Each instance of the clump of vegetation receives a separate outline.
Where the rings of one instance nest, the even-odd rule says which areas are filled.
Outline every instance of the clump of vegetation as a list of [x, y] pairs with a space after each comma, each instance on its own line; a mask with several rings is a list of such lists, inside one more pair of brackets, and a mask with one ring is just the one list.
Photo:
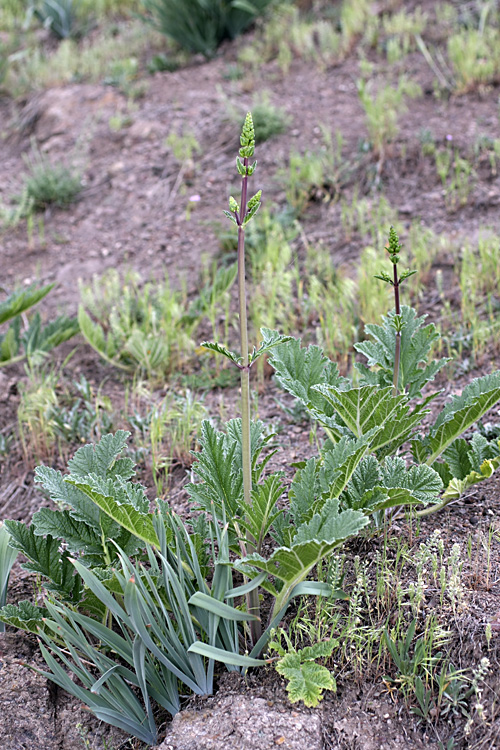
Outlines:
[[395, 138], [399, 129], [399, 115], [407, 109], [405, 102], [407, 97], [415, 97], [421, 94], [420, 87], [414, 82], [403, 77], [399, 80], [397, 88], [389, 86], [383, 86], [375, 93], [372, 86], [363, 79], [358, 80], [358, 92], [361, 103], [365, 111], [370, 141], [376, 153], [382, 155], [389, 142]]
[[80, 17], [83, 5], [81, 0], [40, 0], [30, 6], [29, 13], [33, 13], [35, 17], [59, 39], [64, 39], [77, 37], [83, 33], [83, 29]]
[[213, 57], [221, 43], [226, 39], [233, 39], [240, 34], [260, 16], [265, 12], [271, 0], [255, 0], [251, 3], [241, 3], [231, 0], [222, 3], [217, 0], [160, 0], [142, 0], [145, 9], [150, 15], [150, 21], [156, 29], [170, 38], [189, 52], [200, 53], [207, 58]]
[[[65, 475], [49, 467], [38, 467], [36, 476], [59, 508], [37, 511], [30, 525], [7, 520], [11, 547], [24, 553], [27, 569], [39, 573], [45, 589], [44, 605], [27, 601], [0, 609], [1, 621], [38, 633], [49, 671], [41, 673], [84, 701], [97, 716], [152, 744], [157, 736], [151, 698], [172, 714], [178, 710], [180, 683], [199, 694], [212, 691], [215, 660], [239, 670], [262, 664], [271, 636], [294, 598], [315, 595], [333, 600], [346, 598], [332, 572], [325, 581], [322, 568], [351, 537], [389, 527], [401, 508], [410, 507], [421, 516], [441, 510], [472, 485], [488, 477], [500, 464], [500, 447], [480, 434], [466, 439], [461, 436], [500, 399], [500, 372], [477, 378], [447, 404], [430, 427], [425, 426], [433, 394], [420, 398], [446, 360], [427, 362], [438, 332], [400, 302], [400, 285], [413, 271], [399, 272], [401, 246], [395, 230], [390, 230], [388, 251], [393, 273], [377, 275], [394, 288], [395, 306], [379, 326], [366, 327], [371, 340], [356, 347], [367, 359], [356, 385], [339, 374], [337, 366], [315, 345], [303, 349], [300, 341], [263, 327], [260, 346], [249, 350], [245, 265], [245, 230], [260, 207], [261, 190], [249, 198], [248, 183], [255, 171], [255, 136], [251, 115], [246, 115], [236, 167], [242, 183], [239, 200], [230, 196], [227, 216], [237, 227], [240, 352], [231, 351], [218, 342], [204, 342], [206, 350], [222, 355], [241, 372], [241, 418], [230, 419], [221, 431], [206, 419], [202, 423], [189, 494], [200, 515], [185, 523], [160, 499], [152, 513], [143, 486], [133, 482], [134, 464], [123, 453], [129, 433], [106, 434], [96, 445], [79, 448]], [[287, 490], [282, 471], [268, 472], [274, 437], [261, 422], [251, 420], [250, 371], [262, 355], [268, 355], [279, 383], [329, 436], [318, 455], [299, 465]], [[290, 680], [291, 698], [315, 705], [324, 689], [334, 689], [334, 675], [315, 659], [330, 659], [341, 640], [298, 649], [286, 638], [286, 650], [278, 640], [271, 645], [282, 656], [277, 669]], [[409, 653], [414, 631], [412, 624], [401, 647], [389, 632], [385, 643], [405, 681], [410, 668], [422, 713], [430, 703], [418, 670], [431, 659], [436, 640], [430, 637]], [[260, 615], [260, 586], [267, 591], [272, 605], [266, 622]], [[152, 439], [159, 450], [164, 416], [159, 415]], [[240, 654], [240, 623], [246, 623], [247, 655]], [[234, 588], [232, 569], [245, 576], [246, 582]], [[196, 420], [200, 415], [188, 399], [184, 405]], [[185, 432], [185, 450], [192, 437]]]
[[205, 315], [214, 320], [220, 303], [224, 309], [225, 296], [235, 280], [236, 266], [229, 269], [222, 269], [211, 282], [202, 289], [197, 297], [188, 305], [185, 291], [173, 289], [167, 277], [163, 283], [156, 284], [152, 282], [143, 283], [139, 274], [129, 271], [123, 280], [115, 269], [111, 269], [100, 278], [95, 277], [91, 285], [85, 285], [81, 287], [82, 303], [79, 309], [78, 318], [82, 334], [93, 349], [106, 361], [124, 371], [140, 371], [152, 379], [160, 374], [171, 373], [193, 354], [194, 347], [193, 336]]
[[31, 153], [25, 156], [25, 162], [29, 170], [29, 174], [25, 182], [26, 195], [33, 201], [34, 208], [43, 209], [51, 205], [62, 207], [67, 207], [77, 199], [83, 187], [81, 176], [73, 169], [63, 164], [52, 164], [44, 154], [33, 143]]
[[289, 123], [289, 119], [283, 108], [272, 105], [269, 100], [269, 95], [265, 93], [259, 97], [259, 102], [254, 105], [252, 109], [252, 114], [254, 123], [256, 142], [257, 144], [261, 143], [286, 132]]
[[0, 304], [0, 325], [10, 321], [7, 331], [0, 335], [0, 367], [27, 359], [31, 362], [40, 362], [47, 353], [79, 332], [79, 326], [76, 320], [63, 315], [43, 326], [38, 312], [31, 319], [27, 319], [25, 313], [43, 299], [53, 289], [54, 283], [38, 288], [34, 285], [13, 292], [4, 300]]

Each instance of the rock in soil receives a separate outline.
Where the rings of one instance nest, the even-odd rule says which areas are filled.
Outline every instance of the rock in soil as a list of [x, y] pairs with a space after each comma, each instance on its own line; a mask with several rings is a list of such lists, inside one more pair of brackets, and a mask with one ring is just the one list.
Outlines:
[[185, 710], [175, 716], [165, 740], [156, 750], [247, 750], [251, 749], [266, 750], [281, 748], [285, 750], [322, 750], [321, 731], [321, 719], [318, 711], [297, 710], [250, 694], [245, 695], [231, 695], [214, 701], [210, 707], [200, 711]]

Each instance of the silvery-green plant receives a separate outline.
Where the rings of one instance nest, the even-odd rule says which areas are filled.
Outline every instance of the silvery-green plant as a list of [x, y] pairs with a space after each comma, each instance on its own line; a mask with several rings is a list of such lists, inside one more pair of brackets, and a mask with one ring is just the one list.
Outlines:
[[69, 463], [70, 473], [65, 475], [49, 467], [38, 467], [36, 475], [58, 508], [43, 508], [34, 515], [31, 525], [9, 520], [0, 529], [0, 562], [4, 561], [1, 583], [7, 580], [9, 565], [20, 550], [27, 559], [23, 567], [37, 575], [45, 600], [42, 606], [27, 600], [0, 608], [0, 620], [14, 627], [37, 633], [42, 642], [41, 649], [50, 671], [41, 673], [83, 701], [98, 718], [121, 728], [148, 743], [156, 744], [156, 730], [151, 703], [152, 699], [172, 714], [178, 712], [180, 683], [197, 695], [212, 693], [215, 660], [223, 661], [231, 669], [244, 669], [264, 662], [241, 654], [240, 624], [252, 621], [255, 616], [232, 605], [247, 593], [249, 586], [233, 587], [233, 572], [229, 564], [228, 530], [207, 522], [204, 515], [187, 525], [159, 500], [153, 513], [142, 486], [130, 480], [135, 473], [132, 459], [121, 456], [129, 434], [121, 430], [114, 435], [105, 435], [98, 444], [81, 447]]
[[253, 0], [249, 2], [241, 0], [183, 0], [142, 0], [142, 4], [151, 17], [148, 19], [157, 30], [172, 39], [189, 52], [202, 54], [207, 58], [213, 57], [221, 43], [226, 39], [232, 39], [240, 34], [259, 17], [263, 14], [271, 0]]
[[[232, 561], [248, 580], [247, 611], [259, 618], [250, 620], [251, 657], [258, 656], [267, 643], [271, 629], [277, 626], [293, 597], [305, 594], [319, 594], [332, 591], [330, 586], [307, 580], [315, 566], [350, 537], [358, 533], [368, 521], [362, 512], [352, 509], [341, 511], [338, 504], [338, 495], [323, 493], [309, 498], [307, 511], [296, 503], [286, 516], [277, 504], [284, 491], [282, 473], [276, 473], [263, 478], [263, 473], [270, 456], [262, 457], [266, 442], [263, 433], [263, 425], [250, 421], [250, 369], [259, 357], [291, 339], [265, 328], [261, 329], [262, 343], [249, 352], [245, 276], [245, 228], [260, 206], [261, 190], [248, 199], [248, 181], [255, 171], [256, 162], [249, 163], [254, 154], [255, 138], [251, 113], [246, 118], [240, 138], [241, 147], [236, 161], [237, 171], [241, 178], [241, 201], [229, 197], [229, 210], [224, 213], [238, 228], [238, 281], [240, 337], [241, 354], [233, 352], [215, 342], [204, 342], [205, 349], [224, 354], [241, 372], [241, 420], [230, 420], [225, 431], [217, 431], [208, 421], [203, 424], [200, 441], [201, 449], [193, 470], [200, 481], [189, 486], [189, 492], [200, 508], [209, 513], [214, 512], [219, 522], [229, 524], [232, 532], [232, 550], [242, 556]], [[273, 601], [266, 628], [261, 625], [258, 586], [262, 586], [271, 594]], [[262, 541], [269, 534], [274, 536], [277, 546], [269, 557], [263, 557]]]
[[[76, 559], [69, 560], [89, 592], [108, 609], [109, 617], [107, 623], [86, 615], [63, 602], [47, 601], [47, 613], [39, 633], [41, 649], [49, 671], [35, 670], [85, 703], [96, 717], [122, 729], [149, 744], [157, 744], [157, 733], [152, 700], [173, 715], [180, 710], [180, 691], [187, 688], [199, 696], [213, 692], [214, 658], [224, 662], [229, 671], [261, 665], [265, 662], [240, 655], [239, 624], [253, 617], [227, 603], [245, 592], [232, 587], [232, 572], [225, 562], [228, 554], [227, 535], [223, 532], [209, 539], [219, 552], [212, 558], [213, 576], [209, 587], [196, 538], [178, 518], [163, 506], [151, 519], [160, 545], [158, 549], [147, 543], [144, 562], [132, 562], [129, 556], [117, 547], [118, 558], [111, 577], [100, 569], [93, 571]], [[204, 532], [210, 536], [213, 530], [207, 525]]]
[[468, 441], [461, 436], [500, 400], [500, 371], [472, 380], [459, 396], [452, 397], [429, 427], [423, 425], [430, 412], [428, 406], [439, 392], [420, 398], [424, 389], [447, 360], [428, 363], [432, 345], [438, 335], [433, 324], [423, 325], [425, 317], [418, 317], [414, 308], [399, 305], [399, 285], [411, 272], [398, 276], [397, 265], [401, 248], [396, 233], [391, 229], [389, 248], [393, 270], [393, 279], [387, 273], [378, 276], [393, 285], [396, 295], [396, 308], [383, 318], [383, 325], [367, 325], [366, 331], [372, 340], [354, 345], [367, 359], [367, 365], [356, 365], [362, 376], [356, 388], [349, 380], [339, 376], [336, 366], [315, 345], [303, 349], [299, 340], [290, 340], [274, 348], [270, 360], [276, 372], [276, 380], [299, 401], [322, 427], [329, 439], [318, 459], [311, 459], [303, 469], [311, 491], [321, 482], [333, 454], [345, 460], [340, 475], [347, 478], [338, 495], [341, 508], [355, 508], [371, 514], [397, 506], [415, 503], [425, 505], [415, 513], [423, 516], [441, 509], [460, 496], [469, 486], [490, 476], [500, 466], [500, 449], [496, 440], [489, 441], [479, 434]]

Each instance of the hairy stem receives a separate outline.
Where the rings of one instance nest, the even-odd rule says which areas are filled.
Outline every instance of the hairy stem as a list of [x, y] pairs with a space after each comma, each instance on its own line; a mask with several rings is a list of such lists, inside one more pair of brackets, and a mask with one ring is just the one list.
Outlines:
[[[242, 429], [242, 458], [244, 502], [251, 506], [252, 477], [251, 456], [250, 410], [250, 370], [248, 344], [248, 334], [245, 271], [245, 242], [243, 222], [246, 214], [248, 176], [244, 175], [242, 179], [241, 200], [238, 227], [238, 284], [239, 306], [240, 340], [242, 361], [241, 365], [241, 407]], [[247, 595], [247, 607], [249, 612], [260, 618], [259, 590], [255, 589]], [[260, 621], [251, 621], [250, 628], [252, 644], [258, 643], [261, 633], [261, 625]], [[255, 540], [251, 534], [247, 533], [247, 555], [255, 551]], [[248, 168], [248, 158], [244, 158], [244, 166]]]
[[459, 499], [458, 497], [448, 499], [444, 500], [439, 503], [431, 505], [423, 509], [418, 511], [414, 511], [414, 515], [418, 518], [421, 518], [432, 514], [442, 510], [448, 505], [453, 502]]
[[[401, 332], [398, 328], [396, 331], [395, 352], [393, 384], [393, 396], [396, 397], [398, 393], [398, 389], [400, 365], [401, 335]], [[401, 313], [400, 308], [399, 285], [399, 282], [396, 263], [394, 263], [393, 268], [394, 278], [393, 282], [395, 298], [395, 312], [398, 317]]]

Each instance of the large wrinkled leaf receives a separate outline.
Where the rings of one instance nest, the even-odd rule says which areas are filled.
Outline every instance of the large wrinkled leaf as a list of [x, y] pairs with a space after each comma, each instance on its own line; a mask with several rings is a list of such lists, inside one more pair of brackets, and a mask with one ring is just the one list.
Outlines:
[[361, 511], [368, 515], [383, 510], [404, 505], [420, 503], [418, 499], [412, 495], [410, 491], [402, 488], [389, 489], [382, 486], [376, 486], [371, 489], [365, 491], [361, 496], [351, 498], [346, 493], [346, 499], [342, 498], [343, 502], [343, 507], [347, 507]]
[[496, 372], [474, 379], [465, 387], [460, 395], [455, 395], [444, 407], [439, 414], [433, 426], [432, 431], [433, 435], [446, 421], [449, 421], [455, 414], [472, 405], [479, 399], [487, 394], [491, 394], [500, 389], [500, 370]]
[[10, 546], [22, 552], [30, 561], [21, 565], [25, 569], [43, 575], [49, 580], [44, 584], [48, 590], [54, 591], [66, 597], [71, 597], [75, 588], [78, 584], [72, 567], [68, 560], [68, 552], [61, 552], [59, 540], [48, 535], [44, 537], [37, 536], [34, 532], [34, 526], [28, 527], [22, 522], [11, 520], [6, 520], [5, 524], [11, 536]]
[[387, 488], [402, 488], [407, 490], [416, 498], [421, 502], [425, 503], [435, 501], [442, 488], [442, 482], [438, 473], [428, 466], [424, 465], [411, 466], [407, 468], [406, 463], [401, 457], [387, 457], [381, 467], [382, 481], [382, 485]]
[[383, 425], [380, 430], [376, 432], [373, 440], [371, 440], [371, 450], [376, 451], [381, 460], [384, 456], [394, 454], [404, 443], [412, 438], [416, 431], [421, 425], [423, 418], [431, 412], [427, 407], [430, 401], [435, 398], [438, 394], [432, 394], [422, 402], [422, 404], [417, 405], [411, 412], [409, 403], [401, 405], [391, 417]]
[[307, 461], [305, 466], [297, 471], [291, 484], [289, 490], [289, 504], [291, 516], [296, 526], [298, 526], [309, 518], [319, 491], [318, 476], [318, 466], [316, 458], [312, 458]]
[[218, 508], [225, 507], [233, 516], [237, 515], [242, 499], [242, 477], [239, 467], [239, 460], [237, 456], [237, 443], [228, 439], [226, 434], [217, 430], [208, 420], [204, 420], [202, 424], [200, 442], [201, 450], [196, 455], [194, 469], [201, 482], [188, 484], [187, 489], [190, 497], [198, 503], [200, 507], [210, 513], [212, 503], [217, 503]]
[[8, 604], [0, 609], [0, 620], [5, 623], [19, 629], [34, 633], [38, 633], [40, 629], [44, 627], [43, 619], [48, 616], [48, 612], [46, 608], [36, 606], [26, 600], [24, 600], [15, 605]]
[[291, 653], [286, 654], [276, 665], [276, 671], [289, 681], [286, 688], [291, 702], [303, 701], [306, 707], [315, 707], [323, 698], [322, 694], [323, 690], [336, 690], [336, 681], [327, 668], [312, 661], [303, 661], [301, 653]]
[[245, 508], [245, 517], [238, 522], [241, 528], [248, 532], [255, 541], [255, 548], [259, 550], [264, 539], [278, 516], [285, 511], [277, 508], [277, 503], [282, 494], [284, 489], [281, 475], [273, 474], [265, 479], [263, 483], [259, 485], [255, 485], [252, 490], [252, 503]]
[[72, 516], [77, 520], [85, 522], [90, 526], [95, 529], [99, 528], [99, 522], [100, 512], [98, 507], [81, 491], [77, 488], [65, 482], [62, 473], [50, 467], [40, 466], [35, 469], [35, 482], [41, 483], [51, 499], [57, 506], [63, 504], [72, 508]]
[[[119, 429], [115, 434], [104, 435], [98, 443], [82, 446], [68, 463], [68, 467], [72, 475], [83, 477], [89, 474], [94, 474], [108, 478], [111, 468], [126, 445], [130, 432]], [[133, 462], [129, 459], [122, 459], [120, 465], [123, 478], [127, 479], [134, 475]]]
[[442, 497], [444, 504], [457, 499], [471, 486], [492, 476], [495, 471], [500, 467], [500, 455], [492, 459], [486, 459], [481, 465], [477, 471], [473, 470], [462, 479], [452, 478], [447, 487]]
[[[421, 395], [421, 389], [431, 381], [448, 360], [444, 358], [427, 363], [433, 344], [440, 336], [433, 324], [423, 325], [427, 316], [418, 317], [414, 308], [403, 305], [401, 309], [402, 326], [400, 352], [399, 388], [413, 398]], [[395, 348], [394, 310], [382, 318], [383, 325], [367, 324], [364, 331], [372, 339], [354, 344], [355, 349], [367, 358], [367, 365], [356, 363], [356, 367], [362, 375], [360, 385], [377, 385], [382, 387], [391, 385], [393, 381]]]
[[49, 535], [57, 539], [64, 540], [72, 553], [83, 551], [90, 554], [102, 554], [103, 550], [101, 536], [98, 532], [85, 523], [73, 518], [69, 511], [56, 511], [44, 508], [34, 514], [32, 522], [35, 535], [40, 536]]
[[398, 408], [406, 402], [406, 396], [392, 397], [392, 387], [380, 389], [376, 386], [367, 386], [341, 391], [334, 387], [326, 385], [316, 385], [313, 389], [322, 394], [352, 433], [358, 438], [368, 434], [372, 430], [380, 427], [395, 414]]
[[338, 498], [345, 488], [347, 484], [368, 450], [368, 438], [364, 437], [356, 440], [344, 437], [330, 451], [326, 451], [323, 455], [324, 465], [320, 471], [320, 481], [324, 492], [331, 498]]
[[456, 398], [442, 410], [431, 431], [431, 435], [428, 442], [430, 453], [425, 462], [430, 465], [459, 437], [500, 400], [500, 385], [494, 385], [500, 383], [500, 372], [474, 381], [464, 389], [462, 396]]
[[318, 346], [301, 347], [301, 339], [293, 339], [273, 349], [269, 358], [269, 362], [275, 370], [277, 382], [286, 390], [302, 402], [305, 407], [316, 409], [330, 417], [334, 413], [319, 393], [312, 387], [321, 384], [326, 384], [340, 389], [348, 384], [347, 380], [339, 375], [337, 365], [329, 360]]
[[289, 597], [295, 586], [304, 580], [313, 567], [347, 539], [357, 534], [369, 521], [362, 513], [350, 510], [338, 513], [338, 500], [328, 500], [321, 511], [308, 522], [300, 526], [290, 548], [281, 547], [275, 550], [267, 560], [257, 554], [250, 555], [240, 561], [236, 562], [236, 566], [245, 569], [251, 568], [265, 572], [282, 582], [282, 588], [277, 595], [274, 610], [278, 611], [289, 601]]
[[111, 481], [106, 484], [100, 483], [95, 476], [90, 475], [84, 478], [69, 476], [64, 481], [77, 487], [82, 491], [110, 518], [135, 536], [157, 548], [159, 547], [159, 541], [153, 524], [152, 515], [138, 510], [130, 503], [119, 503], [116, 498], [113, 485]]
[[[367, 494], [381, 483], [381, 475], [380, 464], [374, 456], [365, 456], [357, 467], [349, 481], [345, 490], [341, 496], [341, 506], [344, 508], [351, 508], [357, 510], [365, 510], [370, 507], [374, 499], [373, 493]], [[382, 491], [382, 499], [385, 500], [388, 494]], [[369, 498], [370, 502], [366, 502]]]

